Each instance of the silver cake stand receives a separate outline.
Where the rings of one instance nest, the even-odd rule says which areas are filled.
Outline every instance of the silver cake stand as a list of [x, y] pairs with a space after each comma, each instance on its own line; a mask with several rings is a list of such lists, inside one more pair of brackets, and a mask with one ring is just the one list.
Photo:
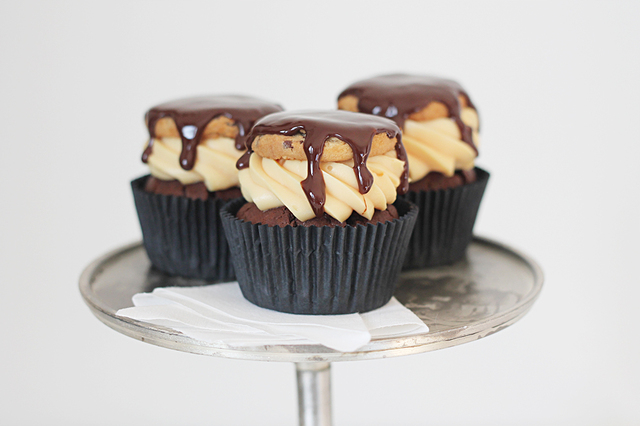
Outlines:
[[236, 348], [224, 344], [198, 341], [170, 329], [127, 318], [119, 317], [115, 314], [119, 309], [132, 306], [131, 298], [136, 293], [152, 291], [156, 287], [207, 284], [205, 282], [165, 276], [152, 268], [141, 243], [130, 244], [108, 253], [91, 263], [82, 273], [79, 286], [83, 298], [96, 317], [114, 330], [144, 342], [184, 352], [237, 359], [294, 362], [296, 366], [300, 425], [331, 425], [330, 362], [350, 361], [382, 358], [415, 354], [445, 348], [480, 339], [503, 329], [519, 320], [531, 307], [542, 289], [543, 275], [539, 266], [527, 256], [500, 243], [482, 238], [474, 238], [468, 249], [466, 259], [452, 265], [408, 272], [401, 275], [395, 297], [428, 325], [429, 333], [406, 337], [373, 340], [355, 352], [339, 352], [320, 345], [270, 345]]

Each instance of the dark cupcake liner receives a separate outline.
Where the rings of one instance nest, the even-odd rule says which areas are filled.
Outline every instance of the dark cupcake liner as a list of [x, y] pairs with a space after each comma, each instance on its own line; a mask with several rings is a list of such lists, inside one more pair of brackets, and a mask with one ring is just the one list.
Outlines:
[[155, 268], [169, 275], [190, 278], [204, 279], [210, 282], [222, 282], [236, 280], [229, 249], [219, 215], [220, 209], [227, 202], [216, 198], [204, 200], [194, 200], [186, 197], [170, 196], [150, 193], [144, 190], [144, 185], [148, 176], [144, 176], [131, 182], [136, 207], [143, 235], [143, 241], [148, 257]]
[[473, 228], [481, 201], [490, 175], [486, 171], [476, 167], [475, 169], [477, 178], [475, 182], [444, 190], [422, 191], [406, 193], [402, 198], [416, 204], [419, 208], [416, 224], [409, 243], [409, 247], [404, 262], [403, 270], [450, 264], [462, 259], [471, 240]]
[[399, 199], [395, 205], [401, 218], [383, 223], [341, 227], [317, 226], [282, 227], [254, 224], [238, 219], [234, 216], [245, 201], [237, 199], [223, 207], [221, 215], [232, 253], [238, 282], [245, 298], [258, 306], [282, 312], [301, 314], [343, 314], [369, 311], [385, 305], [392, 297], [412, 230], [418, 213], [415, 205]]

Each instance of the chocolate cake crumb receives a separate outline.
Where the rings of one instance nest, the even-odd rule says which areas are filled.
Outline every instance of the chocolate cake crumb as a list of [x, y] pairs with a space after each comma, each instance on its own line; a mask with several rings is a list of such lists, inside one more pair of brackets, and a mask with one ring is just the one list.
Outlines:
[[410, 183], [409, 190], [415, 192], [454, 188], [455, 187], [474, 182], [476, 181], [476, 173], [474, 169], [461, 171], [461, 170], [456, 171], [454, 175], [450, 177], [448, 177], [438, 172], [429, 172], [424, 178], [419, 180], [420, 181]]
[[334, 218], [325, 213], [321, 216], [305, 221], [301, 221], [295, 217], [291, 211], [284, 206], [262, 211], [253, 203], [246, 203], [240, 208], [236, 214], [236, 218], [255, 224], [262, 224], [270, 226], [277, 226], [281, 227], [290, 226], [294, 227], [301, 226], [326, 226], [333, 227], [338, 226], [343, 227], [348, 225], [355, 226], [359, 224], [365, 225], [370, 223], [375, 224], [390, 221], [399, 217], [397, 210], [393, 205], [389, 205], [385, 211], [376, 210], [371, 220], [369, 220], [362, 216], [354, 212], [345, 222], [340, 222]]
[[226, 201], [232, 199], [242, 197], [240, 188], [234, 187], [227, 189], [213, 192], [209, 192], [203, 182], [186, 185], [182, 184], [177, 180], [166, 181], [150, 176], [147, 180], [144, 187], [145, 191], [156, 194], [173, 196], [186, 197], [192, 199], [206, 200], [209, 198], [218, 198]]

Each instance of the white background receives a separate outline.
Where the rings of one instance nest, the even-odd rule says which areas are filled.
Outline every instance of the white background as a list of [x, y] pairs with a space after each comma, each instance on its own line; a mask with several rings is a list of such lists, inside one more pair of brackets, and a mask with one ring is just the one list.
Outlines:
[[638, 182], [640, 99], [640, 36], [638, 3], [590, 2], [513, 3], [509, 2], [273, 2], [75, 2], [3, 2], [0, 8], [0, 314], [0, 425], [296, 425], [295, 368], [291, 364], [238, 361], [186, 354], [145, 344], [114, 332], [94, 318], [80, 297], [76, 283], [84, 266], [106, 251], [141, 237], [128, 181], [146, 172], [139, 158], [146, 135], [142, 114], [154, 104], [177, 97], [208, 93], [245, 93], [281, 102], [287, 108], [334, 108], [336, 95], [350, 82], [377, 74], [398, 71], [436, 74], [461, 81], [481, 113], [483, 142], [478, 164], [493, 172], [475, 231], [521, 249], [540, 262], [547, 278], [540, 298], [523, 320], [491, 337], [449, 349], [407, 357], [332, 365], [335, 425], [431, 424], [445, 425], [640, 425], [640, 377], [638, 240], [640, 236]]

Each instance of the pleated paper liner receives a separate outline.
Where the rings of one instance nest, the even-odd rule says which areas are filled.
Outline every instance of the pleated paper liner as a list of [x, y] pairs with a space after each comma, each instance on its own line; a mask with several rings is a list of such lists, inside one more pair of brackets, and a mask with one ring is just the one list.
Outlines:
[[490, 175], [486, 171], [476, 167], [477, 180], [475, 182], [444, 190], [422, 191], [411, 191], [402, 197], [417, 205], [419, 209], [415, 227], [409, 243], [409, 247], [405, 258], [403, 270], [413, 269], [450, 264], [462, 259], [472, 238], [472, 232], [481, 201]]
[[402, 200], [397, 201], [395, 205], [401, 218], [383, 223], [341, 227], [293, 227], [289, 226], [283, 227], [254, 224], [238, 219], [234, 216], [246, 201], [236, 200], [224, 206], [221, 215], [232, 253], [238, 282], [245, 298], [258, 306], [282, 312], [301, 314], [343, 314], [369, 311], [385, 305], [392, 297], [418, 211], [415, 205]]
[[143, 235], [143, 242], [148, 256], [153, 266], [158, 270], [168, 275], [207, 280], [210, 283], [236, 280], [229, 249], [219, 215], [222, 206], [228, 202], [215, 198], [204, 200], [195, 200], [185, 197], [171, 196], [149, 193], [144, 190], [144, 185], [148, 176], [144, 176], [131, 182], [136, 207]]

